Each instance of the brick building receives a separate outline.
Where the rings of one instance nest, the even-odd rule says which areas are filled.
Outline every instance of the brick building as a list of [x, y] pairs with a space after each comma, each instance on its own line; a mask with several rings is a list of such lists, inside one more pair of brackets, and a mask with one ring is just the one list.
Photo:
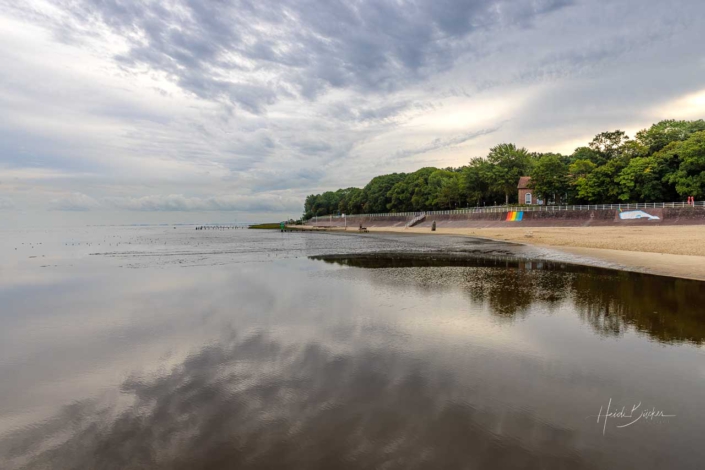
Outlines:
[[537, 198], [532, 194], [532, 190], [529, 186], [531, 178], [527, 176], [521, 176], [518, 185], [518, 204], [526, 204], [528, 205], [537, 204]]

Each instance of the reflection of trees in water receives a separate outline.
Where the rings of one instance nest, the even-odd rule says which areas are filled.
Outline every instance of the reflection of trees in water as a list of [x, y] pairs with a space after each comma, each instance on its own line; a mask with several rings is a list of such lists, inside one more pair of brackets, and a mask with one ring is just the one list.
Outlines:
[[531, 305], [543, 303], [550, 307], [559, 303], [566, 298], [570, 299], [579, 315], [599, 333], [606, 335], [622, 335], [629, 327], [663, 342], [691, 342], [702, 345], [705, 338], [705, 284], [701, 282], [641, 274], [589, 268], [575, 270], [578, 272], [554, 271], [551, 267], [528, 263], [511, 269], [481, 269], [468, 273], [467, 291], [472, 299], [486, 301], [494, 314], [504, 317], [512, 317], [518, 314], [525, 314]]
[[355, 267], [372, 268], [366, 275], [372, 277], [375, 284], [381, 284], [393, 287], [412, 286], [416, 289], [432, 291], [461, 288], [474, 301], [487, 303], [494, 314], [506, 319], [524, 315], [532, 304], [543, 301], [550, 310], [566, 297], [567, 278], [552, 270], [566, 270], [565, 264], [553, 264], [551, 270], [547, 270], [547, 264], [542, 262], [512, 259], [504, 256], [482, 258], [450, 256], [436, 253], [430, 254], [395, 254], [358, 255], [349, 257], [339, 256], [329, 256], [313, 257], [326, 262]]
[[488, 396], [481, 410], [466, 402], [467, 390], [451, 373], [425, 361], [390, 350], [363, 350], [351, 355], [336, 355], [315, 344], [290, 348], [261, 335], [241, 341], [212, 345], [197, 352], [166, 375], [146, 380], [127, 379], [121, 391], [134, 400], [134, 405], [120, 413], [85, 402], [67, 407], [53, 419], [26, 429], [0, 442], [0, 455], [8, 460], [2, 468], [16, 468], [24, 459], [27, 469], [132, 469], [309, 468], [332, 469], [373, 468], [586, 468], [585, 453], [575, 447], [575, 432], [555, 427], [523, 410], [492, 410]]
[[378, 255], [367, 258], [359, 256], [341, 261], [335, 258], [328, 261], [347, 265], [371, 268], [412, 267], [416, 269], [387, 269], [376, 274], [377, 268], [368, 272], [379, 283], [410, 285], [425, 289], [463, 289], [472, 300], [486, 303], [493, 314], [508, 319], [525, 315], [531, 305], [542, 304], [550, 310], [569, 299], [580, 316], [601, 335], [622, 335], [629, 327], [663, 342], [692, 342], [701, 345], [705, 340], [705, 284], [701, 282], [596, 268], [544, 262], [500, 259], [446, 258], [425, 259], [416, 255], [409, 259], [396, 257], [388, 260]]
[[702, 282], [631, 273], [610, 271], [594, 271], [573, 277], [571, 288], [574, 303], [583, 318], [599, 332], [605, 334], [621, 334], [631, 327], [662, 342], [679, 342], [683, 341], [702, 344], [705, 338], [705, 286]]
[[466, 275], [466, 284], [462, 287], [473, 300], [487, 302], [493, 314], [508, 318], [526, 314], [530, 306], [540, 302], [544, 303], [551, 309], [563, 300], [566, 294], [566, 278], [547, 271], [542, 270], [542, 266], [538, 267], [531, 263], [527, 263], [511, 269], [489, 269], [469, 270]]

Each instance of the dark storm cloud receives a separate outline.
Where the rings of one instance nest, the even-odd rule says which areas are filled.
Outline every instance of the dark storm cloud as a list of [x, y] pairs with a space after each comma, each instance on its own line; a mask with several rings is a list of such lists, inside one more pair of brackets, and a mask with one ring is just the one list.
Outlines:
[[499, 27], [529, 25], [534, 18], [570, 4], [571, 0], [539, 0], [509, 1], [419, 0], [415, 1], [365, 0], [355, 2], [292, 0], [280, 2], [252, 2], [245, 0], [206, 2], [195, 0], [181, 0], [171, 3], [101, 0], [63, 3], [63, 7], [70, 15], [60, 28], [60, 37], [78, 37], [85, 33], [85, 25], [101, 23], [128, 41], [128, 50], [115, 58], [129, 68], [145, 67], [165, 73], [183, 89], [205, 99], [229, 102], [257, 115], [280, 97], [293, 94], [312, 99], [328, 88], [346, 88], [370, 92], [392, 91], [449, 68], [460, 54], [474, 49], [468, 38], [471, 32]]

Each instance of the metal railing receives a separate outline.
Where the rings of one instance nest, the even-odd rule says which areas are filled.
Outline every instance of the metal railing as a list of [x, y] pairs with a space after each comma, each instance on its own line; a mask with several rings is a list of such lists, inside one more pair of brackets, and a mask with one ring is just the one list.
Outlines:
[[640, 203], [618, 204], [584, 205], [550, 205], [546, 206], [532, 205], [492, 206], [468, 208], [452, 210], [428, 211], [402, 212], [342, 215], [335, 215], [315, 216], [305, 222], [312, 220], [318, 222], [337, 220], [344, 217], [348, 219], [363, 218], [394, 217], [417, 217], [421, 216], [467, 214], [480, 213], [492, 213], [517, 211], [531, 211], [535, 212], [540, 211], [564, 211], [587, 210], [629, 210], [659, 208], [681, 208], [698, 206], [705, 207], [705, 201], [697, 201], [693, 203], [678, 202]]

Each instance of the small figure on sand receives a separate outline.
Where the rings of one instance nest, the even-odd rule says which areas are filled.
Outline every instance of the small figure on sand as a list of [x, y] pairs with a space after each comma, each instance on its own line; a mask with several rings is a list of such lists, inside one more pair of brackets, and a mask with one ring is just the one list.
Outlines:
[[436, 231], [436, 221], [433, 221], [432, 226], [432, 231]]

